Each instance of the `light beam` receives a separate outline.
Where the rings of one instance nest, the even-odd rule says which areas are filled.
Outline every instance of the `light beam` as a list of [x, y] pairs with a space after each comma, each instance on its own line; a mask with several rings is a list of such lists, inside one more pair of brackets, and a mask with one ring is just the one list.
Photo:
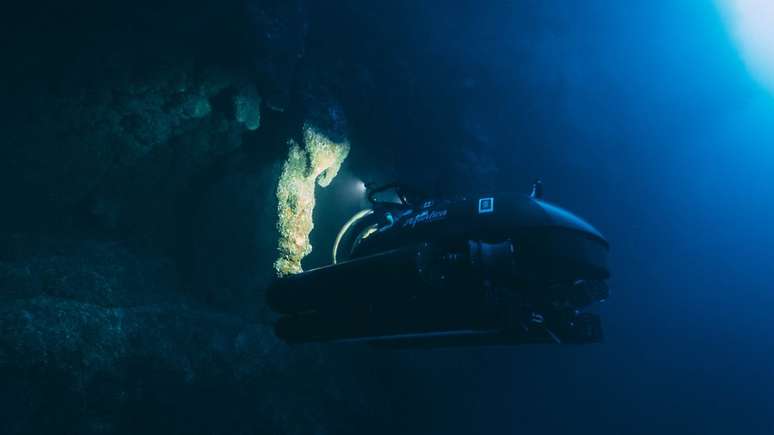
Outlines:
[[744, 60], [753, 76], [774, 92], [774, 0], [718, 0]]

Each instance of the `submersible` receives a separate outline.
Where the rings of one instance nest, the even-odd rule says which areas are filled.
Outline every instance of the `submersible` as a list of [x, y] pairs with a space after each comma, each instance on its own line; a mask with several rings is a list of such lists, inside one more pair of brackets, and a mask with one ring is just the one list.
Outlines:
[[[508, 345], [531, 343], [593, 343], [603, 340], [600, 316], [583, 310], [608, 297], [608, 242], [601, 233], [583, 219], [542, 199], [542, 183], [536, 181], [531, 195], [497, 194], [468, 197], [431, 199], [415, 195], [401, 185], [393, 184], [370, 190], [368, 195], [373, 207], [359, 213], [342, 228], [333, 250], [333, 264], [277, 279], [267, 289], [267, 303], [280, 317], [275, 326], [276, 335], [288, 343], [339, 341], [362, 341], [389, 347], [430, 347]], [[379, 201], [376, 196], [390, 190], [396, 193], [397, 201]]]

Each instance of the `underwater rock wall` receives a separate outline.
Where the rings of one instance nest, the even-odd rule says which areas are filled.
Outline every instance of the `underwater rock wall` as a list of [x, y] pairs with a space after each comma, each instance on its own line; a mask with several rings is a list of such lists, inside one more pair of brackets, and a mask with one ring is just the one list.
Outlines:
[[[8, 86], [0, 124], [5, 132], [0, 156], [1, 192], [16, 205], [2, 216], [3, 221], [36, 229], [66, 230], [79, 226], [111, 232], [131, 233], [157, 245], [173, 243], [176, 200], [196, 187], [196, 180], [242, 146], [245, 133], [258, 129], [261, 121], [261, 98], [257, 90], [258, 80], [249, 60], [235, 62], [201, 39], [229, 43], [223, 51], [248, 50], [239, 33], [223, 34], [233, 20], [245, 22], [237, 27], [246, 33], [246, 19], [236, 10], [232, 15], [210, 11], [202, 4], [162, 4], [127, 2], [111, 6], [80, 2], [70, 5], [46, 5], [27, 11], [26, 20], [10, 26], [8, 40], [18, 40], [16, 63], [2, 73]], [[46, 34], [34, 33], [27, 42], [28, 29], [16, 29], [38, 19]]]
[[[272, 276], [277, 243], [276, 187], [289, 141], [309, 142], [311, 125], [338, 141], [344, 113], [329, 89], [332, 76], [315, 63], [308, 72], [296, 72], [305, 53], [309, 21], [304, 1], [230, 0], [216, 4], [204, 1], [136, 1], [102, 2], [82, 0], [67, 4], [53, 2], [24, 6], [0, 19], [8, 57], [16, 61], [0, 70], [0, 132], [0, 196], [5, 204], [0, 215], [0, 405], [0, 432], [5, 434], [222, 433], [352, 433], [387, 414], [386, 407], [374, 405], [342, 360], [315, 346], [292, 349], [275, 340], [261, 290]], [[326, 166], [331, 179], [340, 159]]]
[[123, 242], [60, 240], [20, 236], [3, 238], [0, 256], [0, 385], [0, 432], [7, 434], [52, 433], [72, 434], [169, 433], [349, 433], [351, 426], [375, 417], [365, 404], [352, 408], [358, 389], [351, 378], [339, 375], [341, 368], [316, 347], [293, 352], [273, 337], [270, 324], [249, 320], [176, 297], [170, 290], [175, 287], [174, 265], [167, 259], [131, 253]]
[[274, 265], [278, 277], [302, 272], [301, 260], [313, 250], [308, 237], [314, 228], [313, 217], [315, 202], [315, 191], [317, 187], [327, 187], [336, 176], [342, 164], [349, 153], [350, 146], [348, 142], [335, 142], [311, 125], [306, 124], [304, 128], [304, 141], [302, 147], [291, 140], [288, 159], [284, 163], [282, 173], [278, 181], [277, 195], [278, 207], [278, 227], [279, 235], [278, 246], [279, 256]]

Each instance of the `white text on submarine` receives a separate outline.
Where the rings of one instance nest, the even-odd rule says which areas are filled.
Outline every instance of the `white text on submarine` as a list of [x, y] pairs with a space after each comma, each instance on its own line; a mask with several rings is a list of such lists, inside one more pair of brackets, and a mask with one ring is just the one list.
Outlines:
[[432, 212], [424, 211], [413, 217], [404, 222], [403, 227], [411, 226], [412, 228], [421, 223], [431, 222], [435, 221], [440, 220], [446, 217], [448, 212], [447, 210], [437, 210]]

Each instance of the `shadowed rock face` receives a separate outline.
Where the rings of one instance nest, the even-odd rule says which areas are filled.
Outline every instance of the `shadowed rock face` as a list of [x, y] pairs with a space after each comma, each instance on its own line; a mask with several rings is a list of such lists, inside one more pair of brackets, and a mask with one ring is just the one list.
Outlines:
[[0, 260], [0, 383], [0, 409], [3, 416], [0, 431], [9, 434], [42, 433], [277, 433], [308, 433], [316, 430], [346, 432], [350, 425], [374, 417], [363, 403], [357, 403], [358, 390], [352, 379], [340, 375], [341, 368], [316, 346], [293, 351], [275, 339], [268, 323], [214, 310], [211, 306], [187, 301], [175, 293], [173, 264], [162, 258], [131, 253], [123, 243], [76, 240], [29, 239], [18, 236], [3, 239], [5, 249]]
[[342, 124], [344, 115], [329, 83], [335, 76], [318, 72], [305, 73], [302, 85], [296, 82], [296, 70], [304, 53], [310, 19], [302, 2], [245, 0], [141, 2], [83, 2], [26, 5], [2, 18], [5, 55], [15, 60], [0, 72], [3, 105], [0, 109], [0, 196], [4, 203], [0, 221], [0, 432], [6, 434], [49, 433], [77, 434], [148, 433], [356, 433], [369, 422], [387, 415], [384, 408], [364, 399], [364, 390], [347, 368], [351, 359], [311, 346], [292, 350], [274, 338], [260, 289], [271, 279], [276, 250], [276, 184], [289, 140], [300, 135], [305, 122], [327, 129]]
[[[96, 3], [38, 5], [23, 12], [6, 28], [15, 64], [2, 72], [7, 86], [2, 112], [3, 142], [1, 152], [2, 196], [12, 198], [16, 206], [2, 218], [11, 223], [60, 230], [79, 226], [146, 237], [152, 245], [171, 245], [175, 237], [173, 228], [179, 209], [178, 199], [201, 187], [199, 180], [243, 146], [245, 135], [260, 127], [262, 100], [258, 90], [262, 80], [252, 65], [251, 53], [258, 53], [247, 39], [249, 26], [240, 1], [228, 1], [215, 11], [205, 2], [139, 2]], [[51, 219], [50, 212], [57, 212], [59, 219]]]

